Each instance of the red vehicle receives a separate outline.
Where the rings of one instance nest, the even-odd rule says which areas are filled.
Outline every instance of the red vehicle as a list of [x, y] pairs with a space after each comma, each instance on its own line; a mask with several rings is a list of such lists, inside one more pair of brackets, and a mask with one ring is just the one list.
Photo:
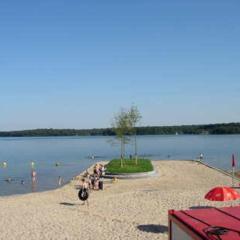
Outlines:
[[240, 206], [236, 207], [230, 207], [220, 208], [208, 207], [210, 208], [202, 207], [204, 208], [199, 207], [195, 209], [181, 211], [169, 210], [169, 240], [240, 240]]

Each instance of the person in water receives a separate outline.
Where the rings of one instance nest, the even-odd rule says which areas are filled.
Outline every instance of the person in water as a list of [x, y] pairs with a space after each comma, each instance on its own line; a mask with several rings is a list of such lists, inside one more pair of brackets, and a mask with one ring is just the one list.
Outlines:
[[59, 176], [58, 179], [58, 185], [61, 186], [63, 182], [63, 180], [61, 176]]
[[7, 166], [7, 162], [4, 161], [2, 165], [3, 165], [3, 168], [6, 168]]
[[33, 161], [31, 161], [31, 168], [34, 169], [35, 167], [35, 162]]
[[32, 170], [31, 174], [32, 182], [36, 182], [36, 176], [37, 174], [35, 170]]

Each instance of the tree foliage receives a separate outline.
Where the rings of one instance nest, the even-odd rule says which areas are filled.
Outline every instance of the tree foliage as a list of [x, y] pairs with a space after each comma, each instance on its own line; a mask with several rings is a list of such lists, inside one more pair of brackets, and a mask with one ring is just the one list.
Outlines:
[[[240, 123], [223, 123], [225, 124], [219, 123], [221, 124], [194, 125], [172, 126], [150, 126], [136, 127], [136, 135], [171, 135], [176, 133], [181, 134], [240, 134]], [[39, 129], [16, 131], [0, 131], [0, 137], [37, 137], [58, 136], [112, 136], [116, 135], [115, 131], [111, 128], [77, 129], [55, 129], [49, 128], [51, 129]], [[130, 135], [130, 133], [126, 135]]]
[[115, 114], [114, 120], [112, 124], [113, 129], [114, 133], [115, 131], [116, 137], [120, 142], [121, 150], [121, 166], [123, 166], [123, 160], [125, 157], [125, 144], [128, 143], [129, 139], [128, 135], [129, 135], [132, 130], [132, 127], [129, 116], [129, 112], [125, 110], [122, 109], [116, 116]]
[[138, 162], [137, 145], [137, 140], [136, 127], [140, 120], [142, 116], [141, 115], [137, 107], [136, 106], [132, 106], [129, 111], [128, 114], [129, 120], [131, 127], [132, 134], [134, 135], [134, 146], [135, 152], [134, 150], [135, 159], [135, 163], [137, 166]]

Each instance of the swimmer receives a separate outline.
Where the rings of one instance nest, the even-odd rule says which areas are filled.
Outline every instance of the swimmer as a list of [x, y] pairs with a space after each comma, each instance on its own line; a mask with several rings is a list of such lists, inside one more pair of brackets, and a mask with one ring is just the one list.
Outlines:
[[37, 174], [35, 170], [32, 170], [31, 174], [32, 182], [36, 182], [36, 176]]
[[31, 161], [31, 168], [34, 168], [35, 166], [35, 162], [33, 161]]
[[11, 176], [10, 178], [9, 176], [8, 178], [4, 180], [9, 183], [13, 180], [12, 179]]

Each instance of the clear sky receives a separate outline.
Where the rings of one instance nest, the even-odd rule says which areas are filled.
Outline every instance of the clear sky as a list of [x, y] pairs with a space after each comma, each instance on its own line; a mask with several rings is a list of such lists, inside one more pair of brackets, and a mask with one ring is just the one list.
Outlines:
[[11, 1], [0, 1], [0, 130], [43, 128], [82, 128], [109, 127], [114, 114], [118, 112], [121, 107], [126, 108], [136, 104], [142, 114], [142, 125], [170, 125], [227, 122], [240, 122], [240, 0], [170, 0], [123, 0], [119, 1], [109, 0], [73, 0], [69, 1], [57, 0], [28, 1], [10, 0]]

